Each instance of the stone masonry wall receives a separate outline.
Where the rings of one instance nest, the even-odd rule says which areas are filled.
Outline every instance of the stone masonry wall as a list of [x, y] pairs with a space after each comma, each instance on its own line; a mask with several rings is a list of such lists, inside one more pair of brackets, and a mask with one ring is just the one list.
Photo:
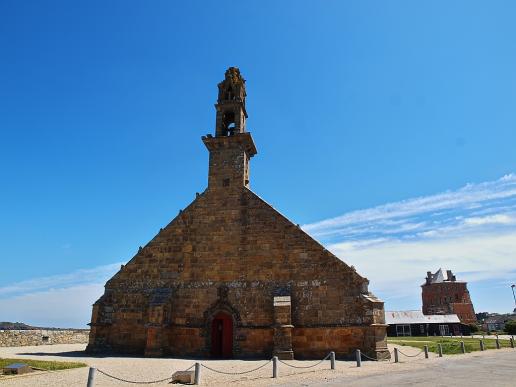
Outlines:
[[476, 318], [473, 306], [467, 286], [467, 282], [451, 281], [446, 281], [441, 283], [426, 284], [422, 286], [422, 300], [423, 304], [422, 309], [424, 314], [457, 314], [462, 324], [471, 324], [476, 323]]
[[71, 344], [88, 343], [89, 330], [0, 330], [0, 347], [34, 346], [38, 345], [61, 344]]
[[[148, 327], [159, 326], [160, 333], [152, 337], [152, 341], [159, 341], [164, 354], [210, 356], [210, 319], [221, 301], [225, 307], [234, 308], [229, 312], [235, 319], [234, 355], [240, 357], [271, 355], [272, 349], [272, 329], [274, 325], [273, 296], [287, 294], [292, 297], [292, 322], [295, 328], [307, 328], [294, 331], [294, 345], [297, 357], [310, 357], [334, 348], [343, 356], [359, 348], [374, 357], [377, 349], [386, 348], [385, 333], [377, 340], [375, 332], [361, 338], [356, 344], [350, 332], [362, 332], [373, 324], [384, 324], [383, 304], [367, 291], [368, 281], [343, 262], [337, 258], [247, 188], [230, 187], [216, 188], [202, 193], [148, 244], [106, 284], [106, 292], [96, 304], [93, 311], [91, 339], [89, 349], [93, 351], [111, 350], [128, 353], [142, 353], [149, 344]], [[310, 328], [324, 328], [324, 339], [306, 345], [302, 337]], [[333, 327], [341, 328], [343, 341], [337, 349], [331, 342], [329, 333]], [[219, 291], [222, 287], [227, 289], [222, 301]]]

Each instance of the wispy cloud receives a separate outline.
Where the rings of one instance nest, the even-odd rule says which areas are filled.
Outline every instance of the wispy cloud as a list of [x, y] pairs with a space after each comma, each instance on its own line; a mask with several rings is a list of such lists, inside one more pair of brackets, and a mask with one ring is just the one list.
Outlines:
[[[496, 284], [516, 277], [516, 175], [511, 174], [494, 181], [468, 185], [457, 190], [383, 205], [369, 209], [354, 211], [344, 215], [303, 226], [305, 230], [321, 240], [338, 256], [355, 267], [371, 281], [371, 288], [387, 301], [390, 309], [407, 305], [395, 300], [406, 299], [412, 309], [420, 306], [420, 287], [427, 270], [435, 270], [441, 267], [451, 269], [458, 273], [461, 279], [469, 281], [473, 297], [476, 286], [482, 282], [484, 291], [495, 291], [485, 289], [486, 283], [490, 283], [494, 288]], [[499, 288], [504, 297], [496, 298], [495, 294], [487, 298], [479, 294], [478, 299], [491, 300], [476, 306], [482, 310], [512, 310], [512, 301], [505, 288]]]
[[121, 263], [114, 263], [93, 268], [77, 270], [69, 273], [44, 277], [40, 277], [7, 285], [0, 288], [0, 299], [14, 297], [33, 293], [74, 286], [87, 285], [94, 283], [103, 283], [113, 275], [120, 267]]
[[37, 326], [85, 328], [91, 317], [91, 305], [102, 295], [105, 282], [119, 270], [121, 262], [92, 268], [77, 270], [69, 273], [58, 275], [36, 278], [7, 285], [0, 288], [0, 311], [2, 311], [2, 319], [12, 321], [20, 321]]
[[3, 320], [24, 322], [30, 325], [45, 327], [76, 328], [86, 328], [91, 318], [92, 304], [102, 295], [104, 283], [94, 283], [75, 286], [65, 287], [59, 287], [42, 291], [31, 292], [10, 298], [0, 298], [0, 303], [1, 319]]
[[350, 239], [377, 238], [387, 236], [400, 238], [411, 237], [423, 232], [465, 225], [470, 226], [486, 224], [498, 224], [513, 225], [516, 218], [516, 175], [509, 174], [496, 181], [486, 182], [478, 184], [469, 184], [462, 188], [454, 191], [449, 191], [425, 197], [420, 197], [387, 204], [368, 209], [354, 211], [344, 215], [303, 226], [304, 230], [327, 243], [332, 243]]
[[[348, 263], [354, 265], [360, 273], [371, 280], [371, 289], [385, 300], [387, 309], [420, 308], [420, 287], [427, 270], [435, 270], [440, 267], [453, 269], [463, 280], [470, 281], [470, 288], [477, 310], [507, 311], [512, 309], [512, 296], [507, 289], [516, 277], [516, 175], [511, 174], [495, 181], [468, 185], [460, 189], [429, 196], [416, 198], [349, 213], [341, 216], [304, 226], [305, 230], [324, 242], [334, 253]], [[43, 277], [9, 284], [0, 288], [0, 311], [10, 311], [4, 318], [26, 322], [35, 325], [70, 327], [84, 327], [89, 320], [91, 312], [91, 304], [102, 294], [105, 281], [119, 270], [121, 262], [93, 268], [78, 270], [65, 274]]]

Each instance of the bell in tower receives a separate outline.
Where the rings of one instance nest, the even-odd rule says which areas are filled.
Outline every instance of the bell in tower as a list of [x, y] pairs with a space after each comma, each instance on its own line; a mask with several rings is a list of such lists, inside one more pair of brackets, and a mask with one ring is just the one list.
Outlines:
[[245, 133], [245, 121], [247, 117], [245, 106], [246, 91], [245, 90], [245, 81], [241, 75], [239, 69], [235, 67], [229, 67], [225, 73], [225, 79], [218, 84], [218, 99], [215, 106], [217, 111], [216, 118], [216, 137], [231, 136], [237, 133]]

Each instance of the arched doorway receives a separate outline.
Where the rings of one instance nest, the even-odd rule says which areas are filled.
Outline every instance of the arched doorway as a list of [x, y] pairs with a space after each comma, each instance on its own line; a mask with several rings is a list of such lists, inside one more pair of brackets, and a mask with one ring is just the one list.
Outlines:
[[224, 312], [218, 312], [213, 318], [211, 326], [211, 356], [217, 358], [231, 358], [233, 355], [233, 321], [232, 316]]

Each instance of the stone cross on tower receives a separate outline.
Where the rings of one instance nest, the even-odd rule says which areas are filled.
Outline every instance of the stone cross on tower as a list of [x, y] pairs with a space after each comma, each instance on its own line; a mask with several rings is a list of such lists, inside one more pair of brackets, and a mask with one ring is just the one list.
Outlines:
[[201, 138], [210, 152], [208, 190], [217, 190], [221, 189], [231, 191], [239, 190], [243, 187], [249, 188], [249, 161], [257, 152], [252, 136], [245, 129], [247, 115], [245, 107], [246, 92], [245, 87], [245, 81], [236, 67], [230, 67], [225, 73], [225, 79], [218, 84], [218, 99], [216, 105], [216, 120], [215, 137], [209, 134]]

